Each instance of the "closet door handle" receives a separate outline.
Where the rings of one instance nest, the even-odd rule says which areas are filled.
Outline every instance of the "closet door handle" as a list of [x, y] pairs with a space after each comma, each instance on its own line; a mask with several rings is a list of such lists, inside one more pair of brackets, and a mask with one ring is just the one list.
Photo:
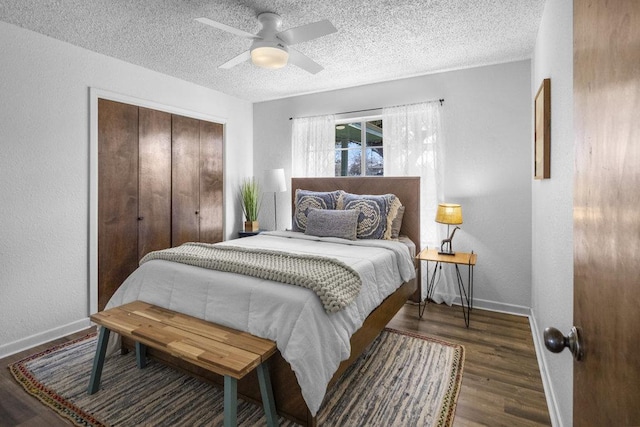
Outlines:
[[136, 219], [139, 221], [141, 221], [145, 218], [141, 216], [140, 216]]
[[197, 211], [196, 209], [195, 214], [198, 215], [199, 213], [198, 209]]

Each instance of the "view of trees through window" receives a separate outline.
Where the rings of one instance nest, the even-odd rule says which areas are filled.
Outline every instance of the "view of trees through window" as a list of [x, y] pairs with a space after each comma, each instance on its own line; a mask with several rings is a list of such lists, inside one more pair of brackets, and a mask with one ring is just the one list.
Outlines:
[[376, 175], [381, 176], [384, 174], [383, 165], [383, 144], [382, 129], [383, 125], [382, 120], [372, 120], [337, 124], [336, 128], [335, 157], [335, 176], [345, 176]]

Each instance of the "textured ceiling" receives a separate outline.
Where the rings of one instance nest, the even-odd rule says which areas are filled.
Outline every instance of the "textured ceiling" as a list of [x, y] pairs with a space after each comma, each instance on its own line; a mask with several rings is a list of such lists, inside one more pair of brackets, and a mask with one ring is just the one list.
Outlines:
[[[448, 70], [519, 60], [531, 57], [545, 0], [270, 0], [0, 0], [0, 20], [26, 28], [75, 45], [254, 102], [371, 83]], [[328, 18], [339, 32], [321, 38], [296, 45], [297, 49], [326, 68], [315, 76], [293, 65], [278, 70], [265, 70], [246, 62], [229, 70], [217, 69], [219, 65], [248, 49], [251, 41], [196, 22], [195, 18], [204, 17], [253, 33], [261, 28], [255, 16], [265, 10], [282, 15], [284, 30]]]

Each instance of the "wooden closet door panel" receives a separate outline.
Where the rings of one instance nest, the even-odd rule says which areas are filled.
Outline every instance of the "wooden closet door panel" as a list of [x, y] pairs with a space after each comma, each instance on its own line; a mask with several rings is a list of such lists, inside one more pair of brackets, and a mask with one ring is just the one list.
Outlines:
[[171, 114], [155, 110], [139, 107], [139, 188], [138, 227], [139, 234], [138, 249], [138, 259], [142, 258], [147, 252], [171, 247]]
[[115, 291], [132, 271], [137, 267], [138, 241], [138, 107], [111, 101], [99, 99], [98, 104], [98, 185], [99, 189], [98, 212], [98, 309], [102, 310]]
[[172, 246], [177, 246], [186, 242], [199, 240], [198, 218], [199, 212], [199, 120], [176, 115], [172, 115]]
[[223, 125], [200, 120], [200, 241], [213, 243], [223, 241]]

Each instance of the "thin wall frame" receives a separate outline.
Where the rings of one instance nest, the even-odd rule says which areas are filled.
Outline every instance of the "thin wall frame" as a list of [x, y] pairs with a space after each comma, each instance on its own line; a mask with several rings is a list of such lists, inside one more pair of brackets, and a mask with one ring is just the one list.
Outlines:
[[550, 178], [550, 158], [551, 114], [550, 78], [544, 79], [536, 95], [534, 104], [535, 118], [534, 153], [534, 179], [546, 179]]

